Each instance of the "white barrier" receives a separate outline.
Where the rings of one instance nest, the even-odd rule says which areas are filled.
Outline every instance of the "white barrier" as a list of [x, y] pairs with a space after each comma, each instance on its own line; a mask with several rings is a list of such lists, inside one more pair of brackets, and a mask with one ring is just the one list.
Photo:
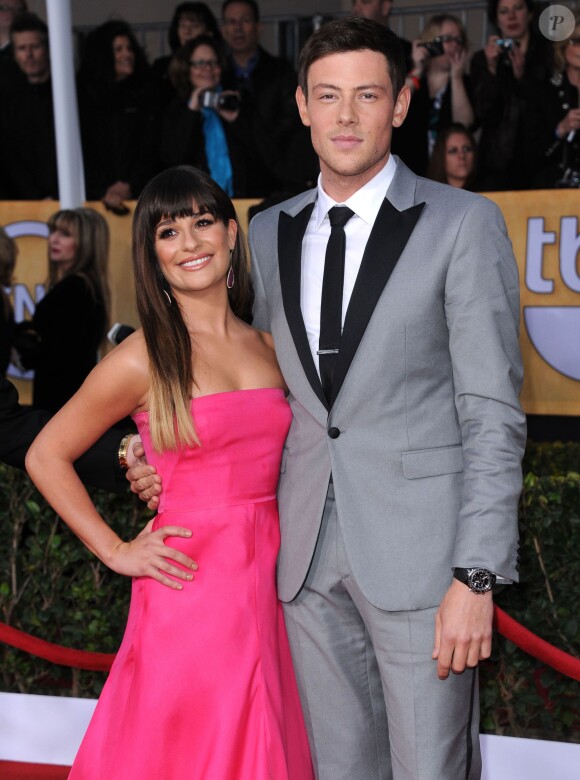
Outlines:
[[[71, 765], [96, 704], [95, 700], [7, 693], [0, 693], [0, 760], [30, 763], [61, 765]], [[482, 780], [580, 780], [580, 744], [565, 743], [482, 735], [483, 771]]]

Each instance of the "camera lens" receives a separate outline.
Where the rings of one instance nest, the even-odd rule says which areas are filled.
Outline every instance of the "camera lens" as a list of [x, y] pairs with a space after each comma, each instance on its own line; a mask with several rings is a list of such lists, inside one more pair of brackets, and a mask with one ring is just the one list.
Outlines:
[[220, 95], [219, 102], [219, 107], [225, 110], [234, 111], [239, 109], [240, 105], [240, 101], [237, 95], [233, 94], [229, 94], [227, 95]]

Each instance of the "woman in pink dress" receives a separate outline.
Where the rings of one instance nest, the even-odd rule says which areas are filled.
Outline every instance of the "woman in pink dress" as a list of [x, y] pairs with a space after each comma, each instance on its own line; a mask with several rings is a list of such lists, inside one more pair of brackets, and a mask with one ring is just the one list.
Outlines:
[[[124, 341], [97, 366], [71, 401], [47, 424], [27, 455], [28, 472], [56, 511], [94, 554], [115, 571], [134, 578], [129, 617], [123, 641], [69, 777], [93, 780], [308, 780], [313, 774], [281, 609], [275, 593], [275, 562], [280, 538], [275, 494], [283, 445], [291, 417], [270, 337], [246, 325], [252, 297], [242, 236], [231, 201], [209, 177], [192, 168], [181, 167], [162, 172], [146, 186], [137, 204], [133, 227], [134, 265], [138, 306], [143, 328]], [[99, 515], [71, 465], [114, 421], [133, 414], [149, 459], [163, 477], [164, 493], [157, 517], [134, 540], [122, 541]]]

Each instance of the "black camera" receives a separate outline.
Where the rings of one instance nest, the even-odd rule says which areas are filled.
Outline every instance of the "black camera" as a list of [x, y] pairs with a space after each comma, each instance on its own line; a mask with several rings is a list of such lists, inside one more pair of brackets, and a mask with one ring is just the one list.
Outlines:
[[439, 35], [432, 40], [427, 42], [423, 42], [419, 44], [426, 49], [430, 57], [435, 57], [440, 56], [444, 54], [444, 49], [442, 39]]
[[497, 39], [496, 44], [499, 48], [507, 52], [512, 51], [514, 44], [514, 40], [510, 38], [504, 39]]
[[200, 95], [200, 104], [202, 107], [209, 108], [216, 110], [220, 109], [230, 111], [237, 111], [240, 107], [240, 99], [237, 94], [216, 92], [209, 90], [204, 90]]

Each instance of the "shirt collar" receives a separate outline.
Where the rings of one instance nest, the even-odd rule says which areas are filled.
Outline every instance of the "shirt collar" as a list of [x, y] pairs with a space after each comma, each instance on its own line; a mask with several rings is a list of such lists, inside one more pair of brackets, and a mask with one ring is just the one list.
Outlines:
[[232, 56], [231, 61], [234, 70], [235, 76], [242, 79], [249, 79], [255, 68], [258, 62], [259, 58], [259, 48], [254, 55], [250, 59], [245, 67], [238, 65]]
[[[372, 227], [396, 171], [396, 160], [390, 153], [387, 163], [373, 178], [340, 205], [346, 205], [358, 216]], [[318, 176], [315, 224], [315, 230], [319, 229], [330, 208], [338, 204], [324, 190], [322, 184], [322, 175]]]

